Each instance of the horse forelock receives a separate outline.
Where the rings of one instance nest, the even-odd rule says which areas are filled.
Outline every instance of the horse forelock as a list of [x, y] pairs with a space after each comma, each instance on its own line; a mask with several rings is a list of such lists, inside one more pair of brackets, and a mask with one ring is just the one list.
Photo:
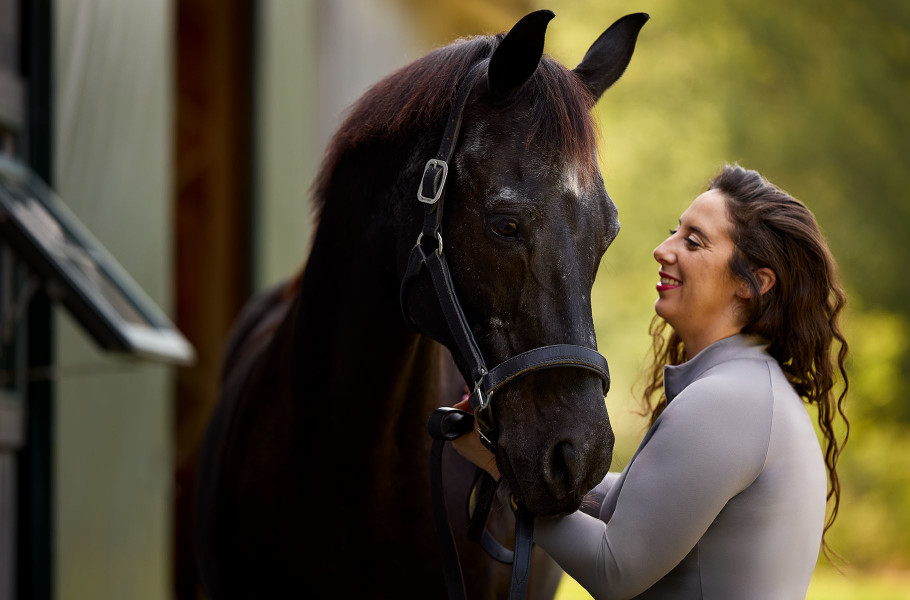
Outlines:
[[[443, 122], [447, 118], [458, 86], [473, 64], [492, 55], [504, 35], [465, 38], [431, 52], [374, 84], [349, 110], [347, 116], [330, 143], [314, 187], [314, 213], [317, 227], [330, 190], [334, 171], [345, 154], [367, 143], [406, 135], [415, 129]], [[561, 163], [575, 165], [584, 185], [591, 182], [597, 169], [597, 131], [591, 111], [594, 101], [587, 89], [574, 73], [545, 54], [534, 74], [521, 90], [520, 98], [531, 98], [531, 105], [527, 144], [538, 143], [550, 148], [561, 157]]]
[[590, 93], [574, 73], [550, 57], [544, 56], [531, 81], [533, 100], [531, 115], [532, 128], [529, 132], [528, 143], [539, 141], [554, 149], [560, 158], [560, 166], [572, 166], [572, 176], [577, 175], [580, 185], [586, 186], [592, 183], [598, 170], [597, 155], [598, 132], [592, 113], [594, 101]]

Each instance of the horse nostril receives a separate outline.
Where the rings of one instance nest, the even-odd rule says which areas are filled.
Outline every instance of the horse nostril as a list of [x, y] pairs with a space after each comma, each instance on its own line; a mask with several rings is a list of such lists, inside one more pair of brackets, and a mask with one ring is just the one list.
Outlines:
[[574, 475], [577, 459], [577, 453], [573, 444], [568, 441], [562, 441], [555, 444], [552, 454], [552, 474], [556, 479], [563, 480], [568, 488], [571, 489], [574, 483]]

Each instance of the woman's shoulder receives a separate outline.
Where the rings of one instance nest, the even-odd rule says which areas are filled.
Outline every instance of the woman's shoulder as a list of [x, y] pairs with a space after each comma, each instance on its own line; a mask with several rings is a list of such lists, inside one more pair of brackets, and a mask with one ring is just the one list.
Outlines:
[[679, 409], [709, 411], [714, 414], [734, 411], [744, 418], [759, 418], [764, 415], [770, 416], [774, 401], [774, 387], [772, 383], [772, 372], [777, 365], [771, 357], [737, 357], [717, 363], [706, 370], [686, 386], [670, 404], [676, 404]]
[[769, 397], [773, 396], [772, 379], [772, 371], [779, 368], [775, 360], [768, 355], [749, 357], [735, 357], [717, 364], [704, 372], [702, 376], [692, 383], [711, 387], [720, 391], [725, 390], [734, 391], [739, 395], [747, 395], [751, 397]]

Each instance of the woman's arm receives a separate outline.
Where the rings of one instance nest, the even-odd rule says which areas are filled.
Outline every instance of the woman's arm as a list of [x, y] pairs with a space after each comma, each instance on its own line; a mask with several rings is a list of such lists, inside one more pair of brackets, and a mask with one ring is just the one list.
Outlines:
[[646, 590], [671, 570], [691, 551], [729, 499], [750, 485], [761, 471], [769, 440], [771, 409], [770, 399], [748, 390], [728, 389], [734, 382], [700, 380], [693, 384], [675, 399], [633, 459], [618, 489], [608, 494], [599, 519], [580, 511], [564, 517], [536, 520], [535, 541], [596, 598], [629, 598]]
[[618, 472], [608, 472], [602, 481], [586, 494], [579, 511], [595, 517], [599, 516], [601, 511], [601, 506], [608, 492], [619, 479], [621, 474]]

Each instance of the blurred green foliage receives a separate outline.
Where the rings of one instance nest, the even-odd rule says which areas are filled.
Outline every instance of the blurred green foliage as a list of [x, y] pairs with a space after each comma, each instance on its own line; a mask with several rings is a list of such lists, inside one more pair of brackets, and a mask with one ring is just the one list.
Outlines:
[[650, 341], [646, 331], [653, 312], [657, 267], [650, 252], [676, 223], [678, 216], [724, 163], [733, 162], [758, 170], [813, 209], [840, 264], [850, 303], [843, 322], [850, 345], [848, 412], [852, 425], [850, 440], [839, 467], [843, 489], [840, 516], [828, 539], [850, 566], [862, 569], [910, 569], [910, 369], [910, 277], [903, 272], [910, 258], [910, 199], [906, 179], [910, 146], [910, 4], [903, 0], [832, 1], [726, 0], [551, 1], [534, 3], [558, 14], [548, 33], [547, 51], [572, 67], [606, 26], [625, 13], [645, 11], [653, 17], [641, 33], [636, 53], [626, 74], [602, 99], [597, 110], [603, 137], [601, 162], [608, 190], [619, 207], [623, 230], [604, 260], [593, 295], [600, 348], [610, 361], [615, 383], [608, 401], [618, 436], [615, 470], [626, 465], [645, 429], [632, 390], [644, 364]]

